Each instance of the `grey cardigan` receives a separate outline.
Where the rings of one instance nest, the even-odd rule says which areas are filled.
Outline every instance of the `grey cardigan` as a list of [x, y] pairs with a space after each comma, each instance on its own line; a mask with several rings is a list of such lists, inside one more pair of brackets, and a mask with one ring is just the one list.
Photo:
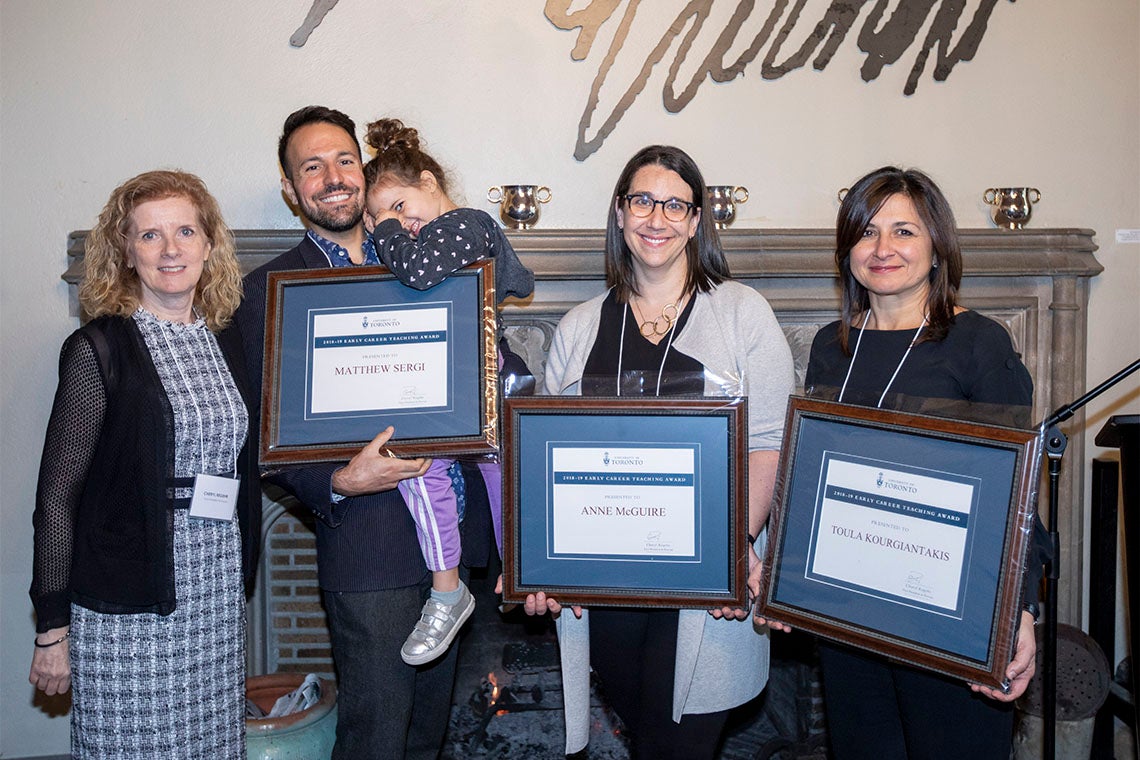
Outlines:
[[[687, 325], [672, 345], [706, 366], [706, 396], [748, 396], [749, 450], [776, 450], [780, 446], [787, 399], [794, 386], [792, 357], [786, 340], [766, 299], [753, 289], [730, 280], [697, 297]], [[752, 699], [763, 689], [768, 677], [769, 638], [755, 629], [750, 621], [716, 620], [703, 610], [682, 610], [679, 616], [672, 717], [678, 722], [682, 715], [723, 711]], [[587, 745], [589, 736], [589, 610], [584, 610], [580, 620], [568, 612], [558, 619], [566, 724], [566, 754], [573, 754]], [[584, 365], [597, 337], [604, 294], [571, 309], [560, 322], [553, 338], [545, 373], [545, 392], [550, 395], [578, 395]]]

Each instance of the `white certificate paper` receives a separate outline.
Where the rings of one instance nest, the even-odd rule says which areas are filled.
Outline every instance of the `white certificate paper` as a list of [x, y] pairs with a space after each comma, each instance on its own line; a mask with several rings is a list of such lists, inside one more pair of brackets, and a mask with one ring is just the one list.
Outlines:
[[698, 509], [696, 483], [696, 446], [675, 447], [629, 446], [606, 448], [553, 444], [549, 448], [552, 473], [548, 480], [551, 490], [552, 554], [604, 555], [693, 559], [696, 554]]
[[981, 483], [975, 479], [956, 475], [940, 477], [936, 470], [921, 474], [893, 469], [889, 463], [868, 460], [852, 461], [825, 454], [817, 506], [814, 545], [807, 575], [817, 580], [831, 579], [892, 601], [913, 602], [941, 609], [952, 615], [961, 611], [960, 592], [969, 545], [971, 512]]
[[311, 322], [307, 414], [347, 413], [362, 410], [431, 408], [447, 406], [450, 373], [448, 363], [448, 306], [442, 304], [408, 309], [365, 310], [311, 314]]

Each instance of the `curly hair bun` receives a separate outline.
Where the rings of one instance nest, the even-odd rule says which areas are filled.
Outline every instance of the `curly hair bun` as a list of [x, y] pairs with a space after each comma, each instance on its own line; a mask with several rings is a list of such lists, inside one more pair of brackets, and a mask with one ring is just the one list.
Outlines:
[[382, 152], [394, 149], [416, 151], [420, 150], [420, 142], [417, 130], [406, 126], [399, 119], [385, 118], [369, 123], [367, 127], [365, 142], [375, 150]]

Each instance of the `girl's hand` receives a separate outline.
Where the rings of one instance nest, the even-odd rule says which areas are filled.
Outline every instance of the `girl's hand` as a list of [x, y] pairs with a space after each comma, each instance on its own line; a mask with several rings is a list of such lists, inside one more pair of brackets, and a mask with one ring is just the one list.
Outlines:
[[364, 223], [367, 231], [370, 235], [380, 223], [388, 219], [399, 219], [398, 215], [394, 212], [390, 210], [380, 210], [375, 215], [365, 210], [364, 215]]
[[395, 212], [391, 210], [381, 210], [374, 216], [376, 225], [388, 219], [394, 219], [399, 221], [399, 215]]

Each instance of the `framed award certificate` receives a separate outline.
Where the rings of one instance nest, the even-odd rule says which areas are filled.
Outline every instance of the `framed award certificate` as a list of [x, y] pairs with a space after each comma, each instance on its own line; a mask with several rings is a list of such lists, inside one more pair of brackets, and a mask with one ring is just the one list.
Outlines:
[[1007, 689], [1004, 672], [1012, 657], [1020, 614], [1022, 576], [1033, 525], [1041, 443], [1038, 433], [794, 397], [789, 406], [757, 614], [897, 660], [994, 688]]
[[377, 267], [270, 272], [268, 282], [260, 461], [263, 465], [346, 461], [390, 424], [396, 429], [387, 447], [396, 456], [453, 456], [496, 452], [498, 395], [496, 328], [492, 264], [484, 261], [460, 270], [429, 290], [419, 291], [401, 284], [388, 270]]
[[747, 573], [746, 404], [744, 399], [637, 398], [632, 399], [559, 396], [507, 398], [504, 419], [504, 601], [521, 602], [530, 593], [543, 591], [565, 604], [690, 608], [745, 606]]

